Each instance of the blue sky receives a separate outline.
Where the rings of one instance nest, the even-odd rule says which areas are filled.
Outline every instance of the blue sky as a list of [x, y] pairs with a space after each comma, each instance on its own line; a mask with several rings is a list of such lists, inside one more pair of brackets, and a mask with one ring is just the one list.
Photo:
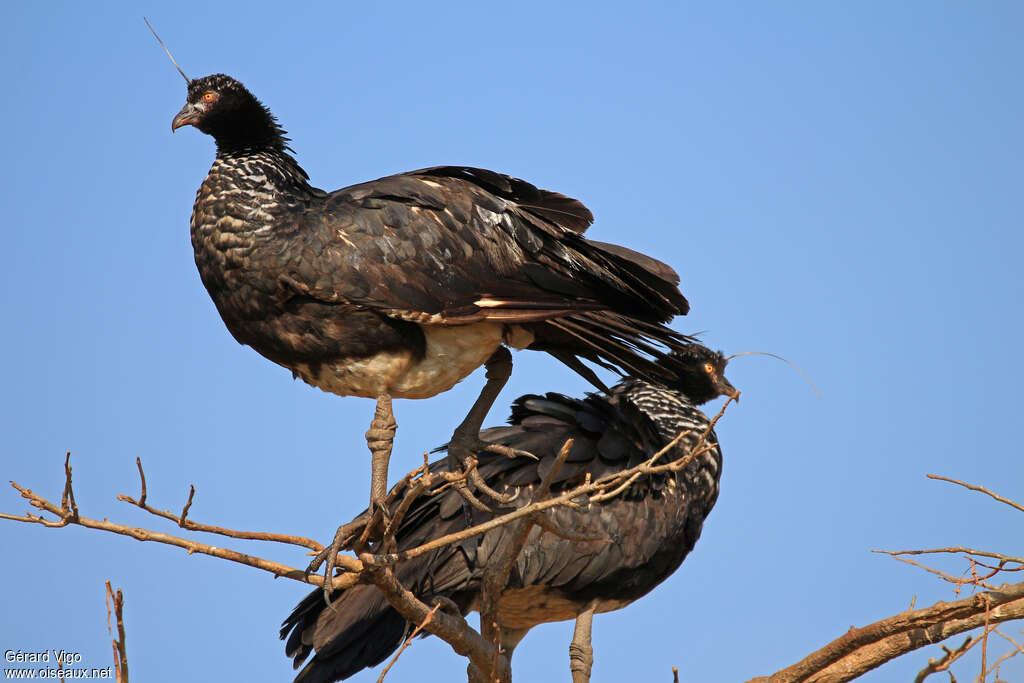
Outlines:
[[[279, 2], [174, 9], [166, 3], [7, 3], [0, 9], [6, 104], [0, 111], [6, 141], [0, 186], [7, 264], [2, 275], [4, 384], [0, 420], [1, 475], [59, 499], [63, 453], [71, 450], [81, 514], [174, 531], [114, 498], [138, 492], [134, 457], [145, 462], [151, 504], [179, 510], [190, 482], [197, 486], [193, 518], [232, 527], [296, 533], [323, 539], [366, 504], [369, 460], [363, 440], [373, 402], [314, 391], [230, 338], [198, 279], [187, 234], [191, 203], [213, 157], [213, 141], [190, 128], [170, 133], [170, 120], [184, 102], [185, 86], [141, 21], [145, 12], [191, 77], [222, 71], [240, 79], [278, 115], [314, 184], [329, 189], [423, 166], [452, 163], [490, 167], [582, 199], [598, 217], [590, 235], [655, 255], [678, 269], [693, 312], [674, 326], [728, 352], [762, 350], [783, 354], [811, 373], [823, 399], [786, 365], [757, 355], [734, 360], [728, 376], [745, 393], [718, 429], [726, 457], [721, 496], [697, 547], [680, 571], [644, 601], [596, 620], [594, 681], [667, 680], [676, 665], [684, 681], [743, 680], [780, 669], [853, 626], [953, 596], [947, 585], [869, 549], [966, 545], [1013, 554], [1020, 537], [1021, 515], [976, 494], [924, 479], [928, 471], [979, 483], [1024, 501], [1024, 473], [1018, 437], [1022, 282], [1022, 9], [1015, 3], [631, 3], [627, 5], [522, 3], [498, 10], [482, 3], [398, 3], [355, 10], [340, 2], [283, 11]], [[0, 568], [0, 649], [79, 651], [88, 667], [110, 664], [102, 581], [124, 588], [132, 680], [291, 680], [276, 629], [306, 587], [235, 565], [96, 532], [0, 523], [5, 560]], [[431, 401], [398, 401], [395, 477], [448, 437], [484, 381], [480, 372]], [[585, 383], [542, 354], [519, 353], [515, 373], [487, 422], [501, 423], [514, 396], [539, 390], [581, 394]], [[570, 623], [537, 628], [517, 649], [517, 680], [564, 679]], [[449, 681], [464, 675], [463, 660], [434, 639], [415, 643], [388, 676], [392, 680]], [[864, 681], [909, 680], [936, 650], [907, 655]], [[234, 547], [302, 566], [301, 552], [237, 543]], [[0, 511], [16, 513], [26, 508], [13, 490], [0, 497]], [[1019, 661], [1003, 670], [1009, 681], [1024, 674]]]

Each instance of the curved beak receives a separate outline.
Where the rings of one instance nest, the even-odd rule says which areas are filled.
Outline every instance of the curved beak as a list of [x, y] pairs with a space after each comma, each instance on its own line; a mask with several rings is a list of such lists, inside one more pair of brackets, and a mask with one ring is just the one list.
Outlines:
[[729, 396], [738, 403], [741, 392], [737, 389], [723, 376], [720, 379], [718, 383], [721, 394]]
[[190, 103], [186, 103], [185, 105], [172, 120], [172, 132], [181, 127], [187, 125], [194, 125], [199, 119], [200, 112], [194, 104]]

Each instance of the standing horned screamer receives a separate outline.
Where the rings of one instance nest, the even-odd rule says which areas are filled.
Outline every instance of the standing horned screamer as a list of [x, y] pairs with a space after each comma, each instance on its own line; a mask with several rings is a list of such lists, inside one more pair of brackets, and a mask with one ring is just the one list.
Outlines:
[[[382, 501], [395, 426], [391, 398], [428, 398], [449, 389], [482, 364], [488, 379], [477, 401], [453, 434], [448, 455], [467, 474], [458, 491], [479, 510], [486, 509], [472, 491], [502, 500], [481, 478], [474, 465], [482, 420], [512, 371], [508, 346], [548, 352], [600, 387], [601, 383], [581, 358], [650, 382], [675, 382], [678, 370], [664, 354], [691, 340], [663, 324], [689, 309], [673, 270], [658, 261], [625, 248], [582, 238], [593, 217], [580, 202], [511, 177], [476, 168], [443, 166], [400, 174], [330, 192], [315, 188], [290, 152], [284, 132], [268, 109], [233, 77], [219, 74], [188, 80], [187, 102], [172, 120], [172, 131], [190, 124], [216, 140], [216, 158], [198, 191], [191, 219], [191, 236], [200, 277], [232, 336], [313, 386], [332, 393], [377, 399], [377, 411], [366, 436], [373, 458], [371, 501]], [[336, 543], [321, 555], [332, 565]], [[485, 448], [511, 454], [495, 444]]]
[[[508, 656], [530, 628], [540, 623], [578, 619], [570, 654], [574, 680], [586, 680], [593, 660], [589, 637], [592, 614], [619, 609], [645, 595], [676, 570], [694, 546], [716, 499], [723, 458], [710, 422], [696, 406], [723, 394], [738, 399], [739, 393], [724, 376], [726, 358], [695, 343], [673, 353], [680, 366], [680, 379], [669, 388], [630, 378], [615, 386], [606, 396], [594, 395], [582, 400], [555, 394], [522, 396], [514, 403], [509, 426], [488, 429], [480, 434], [484, 442], [533, 452], [540, 460], [505, 458], [485, 450], [478, 453], [480, 473], [488, 485], [513, 499], [492, 513], [465, 508], [454, 489], [415, 498], [401, 521], [395, 537], [398, 554], [531, 504], [540, 484], [552, 470], [562, 445], [573, 439], [564, 463], [551, 480], [552, 496], [571, 490], [589, 478], [595, 482], [643, 463], [680, 437], [655, 463], [664, 471], [639, 477], [616, 495], [599, 502], [577, 499], [579, 507], [556, 507], [543, 511], [544, 525], [533, 527], [513, 565], [509, 580], [498, 601], [502, 651]], [[346, 678], [385, 660], [403, 641], [412, 628], [373, 585], [358, 585], [335, 592], [329, 608], [321, 591], [314, 591], [293, 610], [280, 631], [288, 654], [300, 670], [295, 683], [325, 683]], [[428, 604], [439, 599], [452, 602], [463, 614], [480, 608], [484, 575], [517, 532], [515, 524], [507, 524], [396, 563], [394, 570], [400, 583]], [[431, 464], [431, 472], [445, 472], [451, 464], [445, 459]], [[405, 490], [393, 491], [392, 514], [396, 512]], [[559, 536], [554, 529], [577, 537]]]

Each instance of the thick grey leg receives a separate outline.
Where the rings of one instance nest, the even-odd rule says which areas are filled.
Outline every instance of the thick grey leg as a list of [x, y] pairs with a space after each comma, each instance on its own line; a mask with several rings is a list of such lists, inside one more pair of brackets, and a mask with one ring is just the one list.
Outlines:
[[385, 393], [378, 397], [374, 416], [369, 429], [365, 434], [366, 441], [372, 458], [370, 506], [371, 514], [384, 499], [386, 495], [389, 463], [391, 455], [394, 437], [397, 427], [393, 413], [391, 396]]
[[573, 683], [589, 683], [593, 660], [593, 650], [591, 644], [592, 623], [595, 610], [595, 603], [591, 602], [577, 617], [572, 641], [569, 648], [570, 668]]
[[[375, 511], [382, 505], [386, 496], [388, 471], [394, 436], [397, 428], [393, 413], [390, 394], [383, 394], [378, 397], [374, 417], [365, 436], [372, 460], [371, 471], [371, 492], [367, 523], [372, 523]], [[323, 562], [325, 579], [324, 590], [325, 603], [330, 604], [331, 583], [330, 579], [333, 575], [337, 556], [346, 537], [346, 525], [342, 525], [337, 531], [330, 545], [318, 553], [307, 569], [307, 573], [315, 572]]]

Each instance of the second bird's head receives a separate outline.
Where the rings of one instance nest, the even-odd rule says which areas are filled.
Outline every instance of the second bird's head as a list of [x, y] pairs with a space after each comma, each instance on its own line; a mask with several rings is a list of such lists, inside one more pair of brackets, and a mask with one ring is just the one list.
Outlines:
[[679, 378], [673, 387], [683, 392], [696, 405], [702, 404], [720, 396], [728, 396], [738, 401], [740, 393], [728, 380], [724, 374], [727, 363], [726, 357], [720, 352], [713, 351], [699, 344], [694, 343], [685, 345], [669, 354], [668, 359], [672, 369]]
[[189, 81], [186, 103], [172, 120], [172, 131], [187, 125], [191, 125], [215, 138], [219, 147], [253, 148], [266, 147], [283, 148], [287, 140], [276, 119], [262, 103], [238, 81], [224, 74], [216, 74]]

